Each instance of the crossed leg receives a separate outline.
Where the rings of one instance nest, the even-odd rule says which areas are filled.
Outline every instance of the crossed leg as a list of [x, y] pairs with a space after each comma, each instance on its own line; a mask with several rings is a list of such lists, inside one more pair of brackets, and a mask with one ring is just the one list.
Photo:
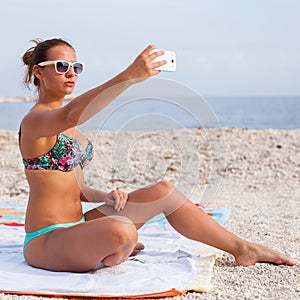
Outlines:
[[55, 271], [85, 272], [93, 269], [101, 262], [107, 266], [112, 266], [125, 261], [132, 252], [137, 242], [137, 231], [131, 220], [116, 216], [114, 218], [106, 217], [85, 222], [75, 226], [67, 228], [60, 228], [50, 232], [35, 239], [28, 243], [24, 250], [24, 257], [29, 264], [35, 267]]

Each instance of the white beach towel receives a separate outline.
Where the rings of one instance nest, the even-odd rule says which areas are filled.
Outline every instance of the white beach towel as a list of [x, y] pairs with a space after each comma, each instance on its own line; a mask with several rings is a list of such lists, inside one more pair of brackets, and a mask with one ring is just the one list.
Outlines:
[[[146, 223], [139, 231], [139, 241], [145, 244], [145, 248], [142, 252], [119, 265], [111, 267], [101, 267], [94, 271], [86, 273], [52, 272], [31, 267], [24, 261], [23, 253], [24, 227], [0, 225], [0, 292], [23, 294], [44, 295], [58, 295], [98, 297], [125, 297], [168, 296], [181, 294], [189, 290], [205, 292], [211, 290], [211, 271], [216, 258], [222, 255], [222, 251], [216, 249], [188, 239], [179, 234], [171, 227], [163, 216], [159, 216]], [[221, 224], [229, 217], [229, 209], [219, 209], [217, 219]]]

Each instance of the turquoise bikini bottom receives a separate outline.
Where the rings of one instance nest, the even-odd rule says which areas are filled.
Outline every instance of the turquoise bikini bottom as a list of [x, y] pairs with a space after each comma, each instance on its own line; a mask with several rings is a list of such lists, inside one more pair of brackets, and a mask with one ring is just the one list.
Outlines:
[[42, 235], [59, 228], [66, 228], [74, 226], [81, 223], [85, 222], [85, 217], [83, 216], [81, 220], [76, 222], [68, 223], [57, 224], [51, 225], [41, 229], [31, 232], [26, 234], [24, 242], [24, 247], [32, 240]]

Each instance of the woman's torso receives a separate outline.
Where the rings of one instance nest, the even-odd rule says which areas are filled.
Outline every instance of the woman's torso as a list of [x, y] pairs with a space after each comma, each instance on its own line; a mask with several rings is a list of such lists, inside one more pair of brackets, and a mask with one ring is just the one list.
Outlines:
[[[59, 168], [52, 170], [47, 166], [43, 169], [34, 169], [27, 168], [25, 163], [25, 172], [29, 185], [29, 199], [26, 213], [25, 228], [26, 232], [31, 232], [53, 224], [66, 223], [77, 221], [82, 218], [82, 208], [80, 199], [81, 191], [81, 187], [83, 184], [83, 178], [82, 167], [78, 161], [76, 165], [64, 168]], [[74, 129], [73, 131], [64, 132], [65, 136], [75, 140], [79, 143], [82, 152], [88, 147], [88, 140], [80, 133], [76, 131], [76, 138]], [[58, 140], [58, 137], [48, 137], [49, 141], [44, 137], [42, 143], [46, 150], [48, 144], [48, 151], [42, 153], [50, 152], [53, 148], [53, 141]], [[21, 132], [20, 144], [22, 149], [22, 144], [26, 139]], [[32, 157], [27, 149], [27, 153], [22, 153], [23, 158]], [[38, 158], [44, 158], [44, 155], [37, 155]], [[31, 161], [26, 158], [26, 162]]]

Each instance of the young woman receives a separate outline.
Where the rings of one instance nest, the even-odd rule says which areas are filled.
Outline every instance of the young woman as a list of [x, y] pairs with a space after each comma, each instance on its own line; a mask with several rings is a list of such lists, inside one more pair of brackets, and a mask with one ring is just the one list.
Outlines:
[[[128, 194], [118, 189], [108, 192], [92, 189], [84, 184], [83, 168], [93, 158], [92, 144], [74, 127], [90, 118], [108, 104], [117, 96], [133, 84], [160, 73], [156, 68], [166, 63], [165, 61], [153, 62], [156, 58], [162, 55], [162, 51], [151, 53], [155, 46], [148, 46], [134, 61], [129, 67], [110, 80], [72, 100], [67, 105], [63, 105], [64, 98], [73, 92], [78, 76], [83, 70], [83, 65], [77, 61], [75, 50], [69, 43], [60, 39], [42, 41], [36, 40], [36, 45], [24, 53], [23, 60], [28, 69], [25, 80], [28, 87], [32, 82], [38, 89], [38, 100], [22, 121], [20, 129], [20, 149], [30, 190], [25, 223], [26, 236], [24, 244], [24, 256], [27, 262], [34, 267], [57, 271], [85, 272], [94, 268], [101, 262], [108, 267], [124, 262], [131, 254], [139, 252], [144, 246], [138, 243], [138, 229], [149, 219], [160, 213], [164, 213], [169, 222], [178, 232], [187, 237], [226, 251], [234, 256], [238, 265], [248, 266], [260, 262], [294, 265], [289, 257], [259, 245], [248, 242], [234, 235], [218, 224], [191, 202], [169, 182], [164, 181], [139, 189]], [[90, 210], [83, 215], [81, 201], [104, 202], [98, 208]], [[88, 108], [92, 104], [93, 110]]]

